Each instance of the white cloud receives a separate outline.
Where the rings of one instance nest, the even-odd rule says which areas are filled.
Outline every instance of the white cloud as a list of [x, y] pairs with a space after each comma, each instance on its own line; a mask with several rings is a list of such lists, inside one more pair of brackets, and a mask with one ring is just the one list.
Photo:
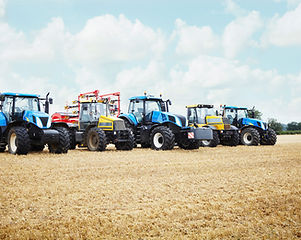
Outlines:
[[83, 30], [74, 36], [69, 49], [68, 54], [71, 59], [75, 59], [79, 62], [88, 64], [95, 63], [126, 62], [143, 59], [147, 57], [160, 57], [165, 48], [165, 41], [161, 31], [155, 31], [151, 28], [144, 25], [138, 20], [132, 22], [123, 15], [121, 15], [117, 18], [111, 15], [103, 15], [88, 20]]
[[229, 58], [233, 58], [245, 47], [249, 46], [253, 44], [251, 38], [255, 32], [259, 30], [262, 26], [262, 21], [258, 12], [252, 10], [248, 15], [244, 17], [240, 17], [236, 19], [227, 25], [224, 31], [222, 39], [222, 44], [224, 48], [224, 52], [225, 56]]
[[5, 16], [5, 0], [0, 0], [0, 19]]
[[64, 24], [61, 18], [53, 18], [46, 28], [43, 29], [34, 34], [34, 40], [31, 42], [28, 40], [23, 32], [18, 32], [12, 28], [6, 23], [0, 23], [0, 60], [5, 61], [19, 62], [28, 61], [38, 62], [51, 60], [58, 54], [62, 53], [65, 41]]
[[265, 119], [274, 117], [281, 121], [286, 122], [290, 119], [301, 119], [301, 113], [293, 110], [297, 105], [300, 98], [299, 90], [301, 90], [301, 73], [299, 76], [289, 75], [281, 75], [276, 71], [264, 71], [260, 69], [253, 69], [246, 65], [241, 65], [239, 62], [222, 58], [204, 56], [196, 58], [188, 64], [187, 70], [183, 70], [178, 67], [171, 69], [171, 81], [169, 87], [173, 91], [169, 91], [169, 96], [176, 101], [176, 105], [179, 106], [176, 110], [180, 112], [184, 105], [198, 103], [207, 103], [219, 105], [222, 104], [227, 104], [250, 107], [254, 106], [264, 113]]
[[293, 10], [287, 12], [282, 16], [275, 15], [270, 21], [267, 27], [267, 29], [262, 38], [262, 44], [265, 46], [270, 44], [283, 47], [284, 46], [301, 45], [301, 3]]
[[233, 1], [231, 0], [225, 0], [225, 8], [226, 12], [232, 14], [237, 17], [246, 15], [247, 13], [247, 11], [242, 8]]
[[275, 0], [273, 1], [278, 3], [282, 2], [286, 2], [287, 3], [287, 7], [290, 8], [294, 8], [301, 3], [301, 0]]
[[197, 55], [210, 52], [212, 50], [217, 48], [219, 44], [219, 40], [217, 36], [213, 33], [212, 29], [208, 26], [199, 27], [195, 26], [190, 26], [180, 19], [176, 19], [176, 29], [174, 35], [179, 38], [176, 49], [176, 53], [180, 55], [184, 55], [197, 56]]

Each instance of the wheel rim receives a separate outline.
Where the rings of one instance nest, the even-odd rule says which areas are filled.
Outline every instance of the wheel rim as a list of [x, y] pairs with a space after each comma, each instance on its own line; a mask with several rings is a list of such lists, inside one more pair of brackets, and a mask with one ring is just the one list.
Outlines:
[[16, 152], [17, 148], [17, 138], [16, 133], [12, 133], [10, 137], [10, 148], [12, 152]]
[[203, 140], [202, 142], [204, 146], [209, 146], [210, 145], [210, 141], [208, 140]]
[[96, 133], [91, 133], [90, 137], [89, 138], [89, 145], [92, 149], [96, 149], [98, 145], [99, 141], [99, 139]]
[[153, 138], [153, 141], [154, 145], [156, 148], [160, 148], [162, 147], [164, 143], [164, 139], [162, 134], [159, 132], [155, 133], [155, 134]]
[[251, 133], [247, 132], [246, 132], [243, 137], [244, 142], [247, 144], [251, 144], [253, 140], [253, 135]]

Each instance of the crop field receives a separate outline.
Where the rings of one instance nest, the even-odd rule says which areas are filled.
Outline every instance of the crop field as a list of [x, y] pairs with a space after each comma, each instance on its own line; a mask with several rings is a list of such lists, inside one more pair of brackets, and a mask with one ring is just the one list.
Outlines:
[[301, 135], [279, 137], [279, 142], [274, 146], [248, 147], [244, 146], [232, 147], [201, 148], [197, 150], [187, 151], [176, 148], [172, 151], [156, 151], [138, 148], [131, 151], [115, 151], [114, 147], [110, 147], [106, 152], [91, 152], [82, 149], [72, 150], [66, 155], [54, 155], [45, 150], [41, 153], [32, 153], [26, 156], [13, 156], [6, 152], [0, 154], [0, 239], [159, 239], [301, 239]]

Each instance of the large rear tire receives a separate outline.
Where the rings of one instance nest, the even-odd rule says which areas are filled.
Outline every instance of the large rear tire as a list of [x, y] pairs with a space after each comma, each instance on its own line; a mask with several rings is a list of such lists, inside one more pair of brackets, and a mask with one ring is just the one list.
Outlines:
[[151, 143], [151, 148], [155, 150], [172, 150], [175, 144], [175, 136], [171, 130], [168, 127], [164, 126], [160, 126], [153, 129], [150, 135]]
[[239, 135], [238, 131], [233, 131], [233, 132], [230, 139], [227, 139], [222, 141], [222, 145], [229, 146], [237, 146], [239, 143]]
[[72, 150], [76, 148], [76, 139], [75, 135], [76, 133], [74, 132], [77, 132], [73, 129], [68, 129], [70, 141], [70, 148], [68, 148]]
[[48, 144], [48, 148], [50, 153], [60, 154], [63, 153], [67, 153], [70, 147], [70, 140], [69, 131], [64, 127], [55, 127], [55, 128], [59, 133], [59, 139], [58, 143], [54, 144]]
[[33, 151], [38, 152], [43, 151], [45, 146], [43, 145], [33, 145], [32, 143], [31, 147], [31, 151]]
[[104, 151], [106, 148], [107, 143], [106, 142], [106, 136], [104, 131], [100, 128], [94, 127], [89, 130], [87, 134], [87, 138], [86, 140], [87, 146], [90, 151]]
[[219, 143], [219, 139], [218, 132], [214, 130], [213, 131], [213, 139], [211, 140], [202, 140], [201, 142], [201, 146], [206, 147], [216, 147]]
[[240, 137], [241, 142], [243, 145], [252, 146], [257, 146], [259, 144], [260, 140], [260, 135], [258, 131], [254, 128], [250, 127], [248, 127], [241, 132]]
[[183, 149], [188, 150], [199, 149], [200, 145], [200, 141], [198, 140], [184, 140], [186, 141], [178, 142], [178, 146]]
[[269, 128], [267, 131], [267, 139], [262, 139], [260, 143], [263, 145], [275, 145], [277, 141], [277, 135], [275, 131], [273, 129]]
[[128, 141], [124, 142], [117, 142], [115, 145], [116, 149], [119, 150], [132, 150], [134, 147], [135, 142], [133, 134], [131, 131], [131, 130], [128, 129], [129, 137], [128, 136]]
[[0, 152], [4, 152], [6, 150], [6, 146], [1, 146], [0, 148]]
[[8, 150], [11, 154], [26, 155], [29, 151], [31, 146], [30, 141], [29, 135], [26, 128], [25, 127], [17, 126], [19, 127], [15, 127], [11, 128], [8, 134]]

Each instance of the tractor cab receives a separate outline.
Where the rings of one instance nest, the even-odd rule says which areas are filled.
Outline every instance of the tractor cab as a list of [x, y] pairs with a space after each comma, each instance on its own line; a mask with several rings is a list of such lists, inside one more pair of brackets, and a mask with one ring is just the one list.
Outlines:
[[197, 124], [199, 126], [211, 125], [217, 127], [215, 128], [219, 130], [230, 129], [230, 125], [228, 119], [223, 119], [220, 115], [219, 117], [218, 111], [215, 110], [213, 105], [201, 104], [196, 104], [194, 105], [190, 105], [186, 106], [187, 110], [188, 123], [191, 125], [193, 124]]
[[[267, 123], [264, 122], [258, 119], [254, 119], [254, 113], [252, 110], [248, 110], [247, 108], [242, 107], [224, 106], [223, 109], [223, 116], [228, 118], [231, 124], [236, 126], [239, 128], [241, 128], [248, 125], [257, 127], [263, 130], [267, 130]], [[252, 118], [249, 117], [251, 116]]]
[[[2, 93], [0, 97], [0, 103], [1, 111], [5, 117], [6, 122], [8, 123], [24, 121], [31, 123], [42, 129], [49, 128], [51, 124], [49, 120], [49, 115], [47, 114], [49, 109], [49, 103], [52, 103], [52, 99], [48, 99], [48, 94], [46, 98], [40, 98], [39, 95], [31, 94], [6, 93]], [[42, 100], [46, 100], [45, 104], [45, 112], [41, 112], [40, 101]]]
[[248, 118], [248, 109], [246, 108], [230, 107], [226, 107], [225, 106], [223, 115], [229, 119], [230, 123], [238, 127], [240, 127], [243, 119]]
[[142, 123], [151, 122], [153, 116], [157, 116], [162, 112], [168, 112], [168, 105], [172, 104], [171, 103], [170, 100], [164, 101], [163, 102], [162, 98], [158, 98], [151, 96], [136, 96], [138, 97], [134, 97], [130, 98], [130, 100], [128, 112], [130, 119], [136, 124]]
[[107, 105], [102, 102], [83, 102], [79, 103], [81, 104], [79, 115], [79, 127], [80, 129], [84, 129], [92, 123], [93, 123], [97, 124], [99, 120], [100, 116], [104, 115], [104, 116], [108, 115], [106, 113], [106, 109]]

